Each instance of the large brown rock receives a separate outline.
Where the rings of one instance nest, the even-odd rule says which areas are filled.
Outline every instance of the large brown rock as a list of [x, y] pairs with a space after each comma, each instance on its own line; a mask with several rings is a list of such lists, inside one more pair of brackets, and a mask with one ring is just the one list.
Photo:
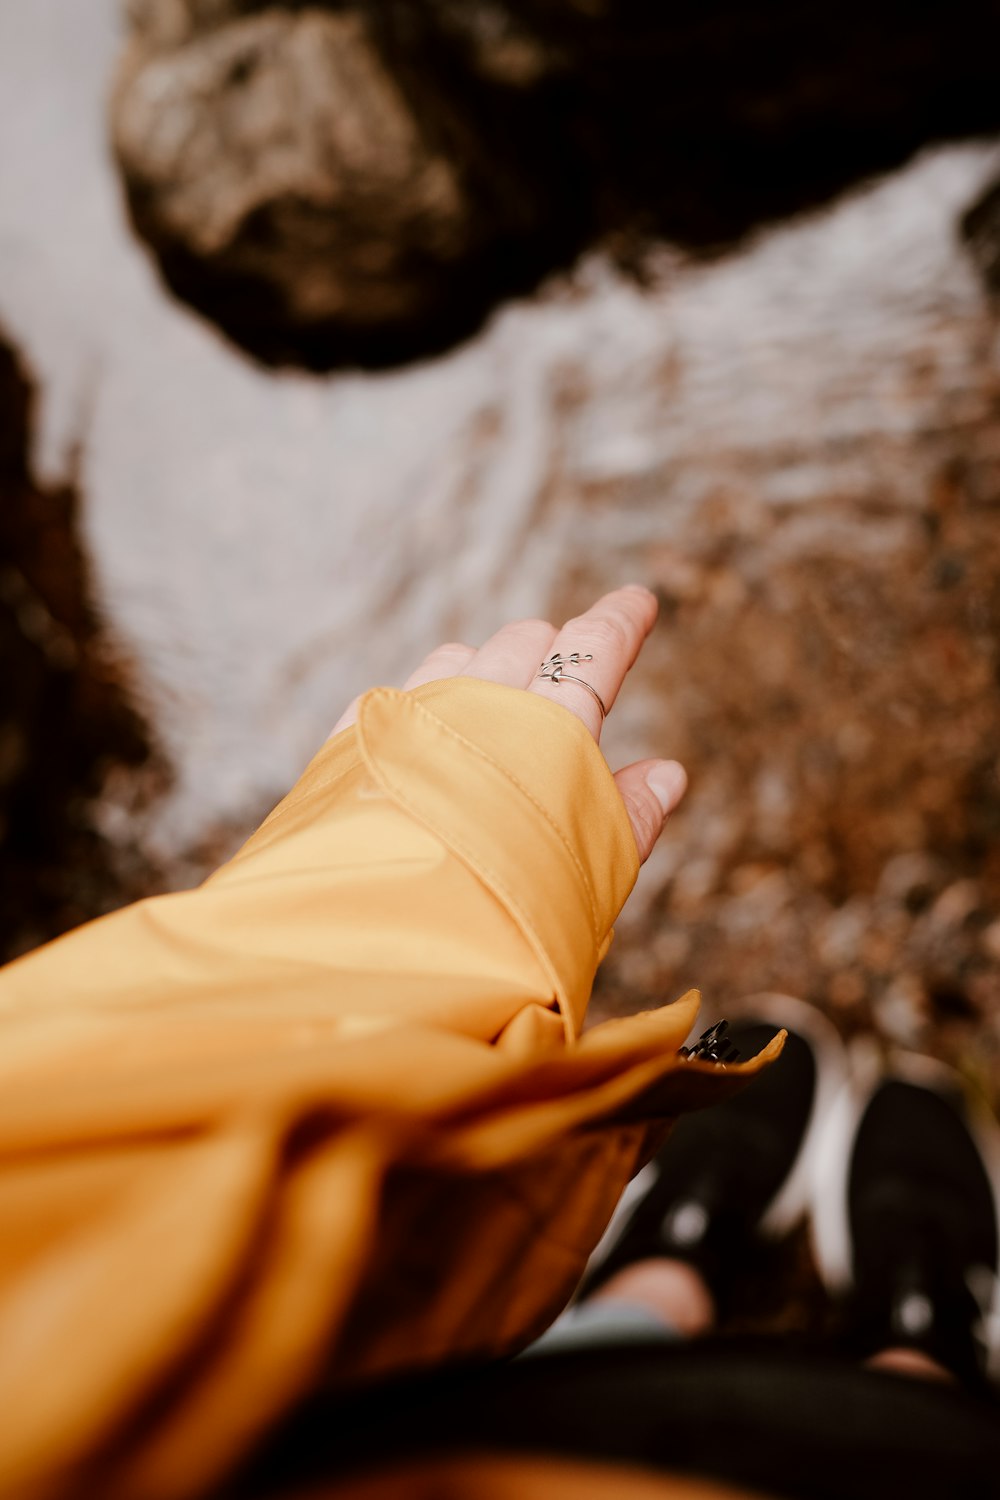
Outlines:
[[371, 45], [363, 20], [356, 15], [269, 13], [237, 19], [162, 55], [133, 50], [121, 73], [115, 108], [115, 145], [130, 182], [134, 212], [143, 231], [168, 259], [174, 249], [206, 267], [221, 283], [255, 282], [266, 289], [270, 318], [292, 331], [334, 319], [348, 328], [375, 328], [423, 313], [428, 299], [428, 266], [437, 272], [469, 255], [476, 243], [475, 213], [457, 170], [412, 112]]
[[126, 178], [133, 217], [140, 233], [156, 247], [169, 282], [267, 359], [322, 364], [354, 357], [393, 359], [416, 328], [420, 344], [446, 344], [484, 309], [482, 288], [495, 280], [481, 266], [512, 233], [531, 228], [530, 195], [493, 171], [472, 131], [441, 98], [418, 110], [380, 50], [370, 19], [356, 11], [274, 8], [259, 13], [237, 0], [141, 0], [132, 7], [134, 36], [120, 68], [113, 104], [114, 146]]
[[131, 32], [113, 101], [113, 135], [136, 227], [155, 249], [169, 283], [261, 358], [329, 367], [345, 361], [386, 362], [433, 351], [469, 331], [496, 302], [567, 262], [600, 236], [616, 244], [627, 262], [650, 237], [715, 251], [760, 223], [815, 204], [859, 178], [897, 165], [929, 140], [1000, 128], [1000, 95], [994, 80], [1000, 13], [986, 0], [955, 0], [947, 11], [890, 0], [847, 0], [839, 7], [803, 7], [781, 0], [680, 9], [639, 0], [330, 0], [265, 5], [259, 0], [127, 0]]

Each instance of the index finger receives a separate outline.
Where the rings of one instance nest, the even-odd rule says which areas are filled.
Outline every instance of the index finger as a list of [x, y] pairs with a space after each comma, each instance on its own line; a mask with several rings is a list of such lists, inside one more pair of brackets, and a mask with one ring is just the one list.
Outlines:
[[598, 741], [604, 716], [601, 706], [609, 713], [626, 676], [656, 620], [658, 605], [655, 596], [642, 585], [631, 584], [605, 595], [581, 615], [567, 622], [556, 636], [546, 662], [559, 655], [564, 664], [556, 669], [557, 679], [536, 676], [527, 689], [562, 705], [582, 720]]

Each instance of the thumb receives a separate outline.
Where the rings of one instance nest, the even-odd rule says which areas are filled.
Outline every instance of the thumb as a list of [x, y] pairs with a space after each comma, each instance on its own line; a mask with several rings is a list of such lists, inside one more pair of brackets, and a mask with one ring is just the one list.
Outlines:
[[645, 760], [631, 765], [618, 772], [614, 778], [630, 819], [641, 864], [649, 856], [666, 822], [668, 815], [681, 801], [687, 786], [687, 777], [683, 767], [677, 761]]

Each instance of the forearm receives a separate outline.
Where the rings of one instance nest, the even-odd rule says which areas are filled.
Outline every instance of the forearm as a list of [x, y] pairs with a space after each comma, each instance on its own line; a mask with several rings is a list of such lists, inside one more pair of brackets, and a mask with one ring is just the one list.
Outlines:
[[289, 1017], [318, 1010], [326, 1017], [414, 1020], [490, 1040], [529, 1002], [561, 1006], [569, 1034], [578, 1032], [597, 961], [638, 866], [633, 841], [610, 774], [596, 746], [576, 719], [544, 700], [471, 679], [452, 679], [405, 695], [383, 690], [367, 695], [358, 724], [323, 747], [298, 784], [233, 859], [197, 890], [148, 900], [90, 925], [11, 965], [0, 976], [0, 1012], [108, 1012], [228, 1003], [274, 1006]]

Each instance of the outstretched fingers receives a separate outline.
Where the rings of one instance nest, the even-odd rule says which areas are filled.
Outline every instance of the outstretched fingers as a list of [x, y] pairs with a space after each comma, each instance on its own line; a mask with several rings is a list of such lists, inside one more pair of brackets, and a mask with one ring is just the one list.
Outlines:
[[598, 740], [605, 713], [610, 711], [626, 676], [656, 620], [658, 606], [655, 596], [643, 586], [632, 584], [605, 595], [583, 614], [569, 621], [550, 644], [549, 659], [559, 654], [564, 660], [555, 677], [535, 677], [528, 685], [531, 692], [544, 696], [570, 710], [584, 722]]
[[542, 659], [548, 654], [557, 635], [556, 628], [545, 620], [527, 619], [504, 625], [478, 650], [462, 670], [462, 674], [518, 688], [527, 688], [537, 674]]
[[[474, 648], [460, 643], [446, 643], [430, 652], [404, 683], [404, 689], [410, 689], [435, 681], [458, 675], [476, 654]], [[349, 727], [356, 721], [359, 697], [355, 697], [348, 706], [331, 731], [330, 737]]]
[[404, 689], [412, 689], [430, 682], [441, 680], [460, 674], [476, 654], [475, 648], [459, 643], [448, 643], [434, 649], [407, 679], [404, 684]]
[[[598, 741], [606, 710], [610, 711], [625, 680], [656, 620], [658, 602], [649, 590], [634, 584], [610, 592], [558, 631], [545, 620], [523, 620], [501, 627], [479, 650], [452, 642], [432, 651], [403, 685], [408, 689], [453, 676], [464, 675], [526, 690], [555, 702], [579, 718]], [[641, 862], [648, 857], [669, 815], [684, 795], [687, 775], [675, 761], [645, 760], [620, 770], [614, 779], [627, 811]], [[358, 700], [353, 701], [333, 730], [334, 734], [355, 723]], [[552, 659], [558, 655], [562, 661], [553, 668]], [[544, 678], [539, 672], [548, 663]]]

